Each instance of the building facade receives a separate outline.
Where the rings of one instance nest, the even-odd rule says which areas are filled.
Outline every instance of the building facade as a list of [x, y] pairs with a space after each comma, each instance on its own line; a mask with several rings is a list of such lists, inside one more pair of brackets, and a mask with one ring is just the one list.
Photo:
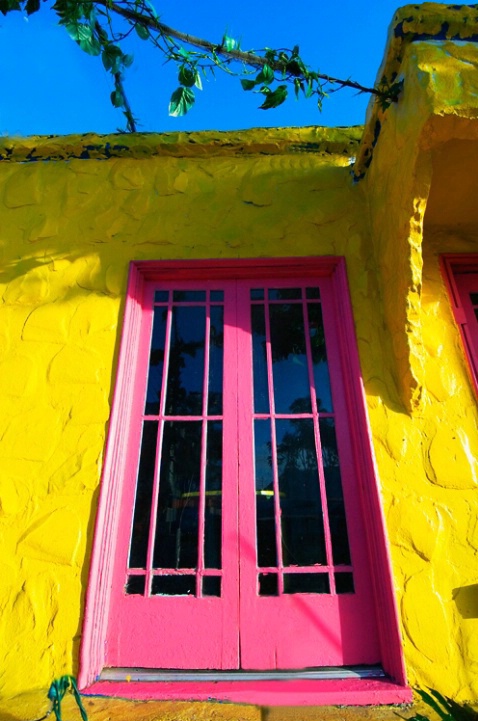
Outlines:
[[387, 82], [405, 81], [398, 102], [385, 109], [372, 105], [364, 128], [256, 130], [226, 133], [3, 139], [0, 151], [0, 239], [2, 250], [0, 324], [1, 532], [3, 540], [0, 633], [2, 708], [10, 719], [21, 695], [26, 699], [22, 718], [37, 718], [29, 709], [57, 676], [75, 674], [85, 694], [170, 701], [219, 699], [260, 705], [379, 704], [410, 701], [412, 687], [430, 687], [461, 702], [478, 700], [478, 613], [476, 488], [478, 481], [478, 266], [476, 182], [478, 151], [478, 23], [472, 7], [425, 4], [397, 12], [380, 75]]

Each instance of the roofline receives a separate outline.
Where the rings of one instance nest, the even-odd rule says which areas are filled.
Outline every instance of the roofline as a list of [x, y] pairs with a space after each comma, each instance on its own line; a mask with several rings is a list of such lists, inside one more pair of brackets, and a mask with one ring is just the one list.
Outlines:
[[[422, 41], [459, 41], [478, 42], [478, 5], [462, 5], [458, 4], [448, 5], [428, 2], [418, 5], [407, 5], [397, 10], [390, 25], [384, 57], [377, 76], [377, 84], [387, 87], [400, 80], [401, 67], [406, 48], [413, 42]], [[382, 117], [386, 111], [381, 108], [380, 99], [375, 96], [370, 100], [364, 132], [353, 171], [354, 179], [359, 180], [364, 177], [372, 161], [374, 149], [380, 134]]]
[[355, 156], [363, 133], [363, 125], [346, 128], [314, 127], [297, 128], [259, 128], [248, 130], [163, 133], [127, 133], [104, 135], [90, 133], [79, 135], [53, 136], [32, 136], [24, 138], [0, 138], [0, 162], [26, 162], [49, 161], [130, 158], [142, 159], [157, 156], [184, 157], [274, 155], [309, 153], [350, 157]]

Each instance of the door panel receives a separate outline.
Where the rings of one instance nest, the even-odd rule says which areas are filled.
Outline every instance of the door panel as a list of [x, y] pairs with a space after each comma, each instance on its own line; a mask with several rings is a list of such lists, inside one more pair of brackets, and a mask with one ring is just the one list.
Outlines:
[[325, 327], [324, 318], [331, 315], [331, 308], [322, 305], [329, 294], [328, 278], [317, 285], [292, 282], [242, 283], [238, 296], [238, 325], [242, 330], [241, 347], [251, 347], [252, 364], [239, 364], [239, 445], [240, 624], [241, 666], [245, 669], [287, 669], [326, 665], [336, 666], [378, 662], [379, 652], [371, 585], [359, 499], [354, 478], [337, 343], [332, 323]]
[[[112, 594], [107, 665], [164, 668], [200, 668], [237, 669], [239, 665], [238, 628], [237, 473], [237, 459], [232, 453], [224, 454], [225, 439], [237, 438], [235, 336], [235, 282], [223, 286], [185, 283], [178, 287], [170, 283], [147, 286], [145, 304], [152, 309], [144, 318], [142, 333], [142, 361], [136, 374], [139, 380], [135, 402], [131, 459], [122, 505], [121, 529], [126, 529], [119, 543]], [[224, 365], [224, 353], [230, 360]]]

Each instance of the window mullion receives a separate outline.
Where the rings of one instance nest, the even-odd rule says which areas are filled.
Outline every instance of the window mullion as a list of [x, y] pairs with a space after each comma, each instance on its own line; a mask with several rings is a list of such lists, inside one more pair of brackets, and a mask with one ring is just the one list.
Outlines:
[[330, 570], [333, 566], [333, 556], [326, 488], [322, 457], [322, 450], [318, 418], [317, 398], [313, 368], [312, 352], [310, 338], [310, 332], [308, 308], [308, 304], [304, 292], [303, 300], [304, 326], [306, 352], [310, 387], [310, 391], [313, 419], [313, 424], [317, 458], [317, 462], [324, 529], [324, 535], [327, 565], [329, 569], [329, 580], [331, 593], [335, 594], [335, 576]]
[[208, 384], [209, 379], [210, 347], [211, 310], [210, 299], [210, 291], [207, 291], [205, 327], [205, 349], [203, 383], [202, 414], [201, 449], [199, 491], [198, 524], [198, 557], [197, 574], [198, 578], [197, 593], [198, 596], [202, 595], [202, 577], [204, 569], [205, 518], [205, 508], [207, 445], [207, 417], [209, 397]]
[[170, 292], [168, 301], [164, 356], [163, 373], [161, 384], [159, 415], [158, 439], [156, 449], [155, 467], [153, 485], [148, 545], [146, 575], [146, 595], [150, 595], [152, 575], [154, 547], [155, 543], [157, 520], [157, 510], [160, 480], [160, 472], [164, 430], [164, 419], [167, 387], [169, 372], [169, 365], [171, 341], [172, 323], [172, 292]]
[[264, 305], [265, 313], [266, 349], [268, 387], [269, 394], [271, 429], [271, 454], [273, 479], [275, 530], [277, 561], [277, 566], [279, 570], [278, 587], [278, 592], [280, 596], [284, 591], [283, 569], [282, 533], [281, 522], [281, 513], [279, 489], [278, 464], [277, 457], [277, 440], [275, 418], [275, 408], [274, 385], [272, 365], [271, 331], [270, 326], [270, 303], [265, 292]]

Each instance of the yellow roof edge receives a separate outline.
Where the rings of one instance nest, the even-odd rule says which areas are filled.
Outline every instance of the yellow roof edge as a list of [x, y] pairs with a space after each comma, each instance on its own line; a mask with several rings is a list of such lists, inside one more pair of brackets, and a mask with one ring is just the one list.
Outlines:
[[[411, 4], [402, 7], [397, 10], [390, 25], [384, 57], [377, 76], [377, 83], [388, 87], [399, 80], [404, 51], [409, 43], [419, 41], [461, 41], [478, 42], [478, 6], [427, 2], [419, 5]], [[381, 107], [379, 98], [373, 97], [369, 103], [364, 131], [353, 172], [356, 180], [361, 179], [365, 174], [372, 160], [374, 148], [380, 133], [381, 121], [386, 110]]]
[[0, 138], [0, 161], [15, 162], [54, 161], [77, 159], [106, 159], [116, 157], [132, 157], [140, 159], [155, 156], [196, 157], [218, 155], [238, 155], [304, 153], [355, 155], [363, 132], [363, 126], [344, 128], [331, 128], [313, 126], [300, 128], [257, 128], [248, 130], [118, 134], [100, 135], [92, 133], [60, 136], [31, 136], [23, 138]]

